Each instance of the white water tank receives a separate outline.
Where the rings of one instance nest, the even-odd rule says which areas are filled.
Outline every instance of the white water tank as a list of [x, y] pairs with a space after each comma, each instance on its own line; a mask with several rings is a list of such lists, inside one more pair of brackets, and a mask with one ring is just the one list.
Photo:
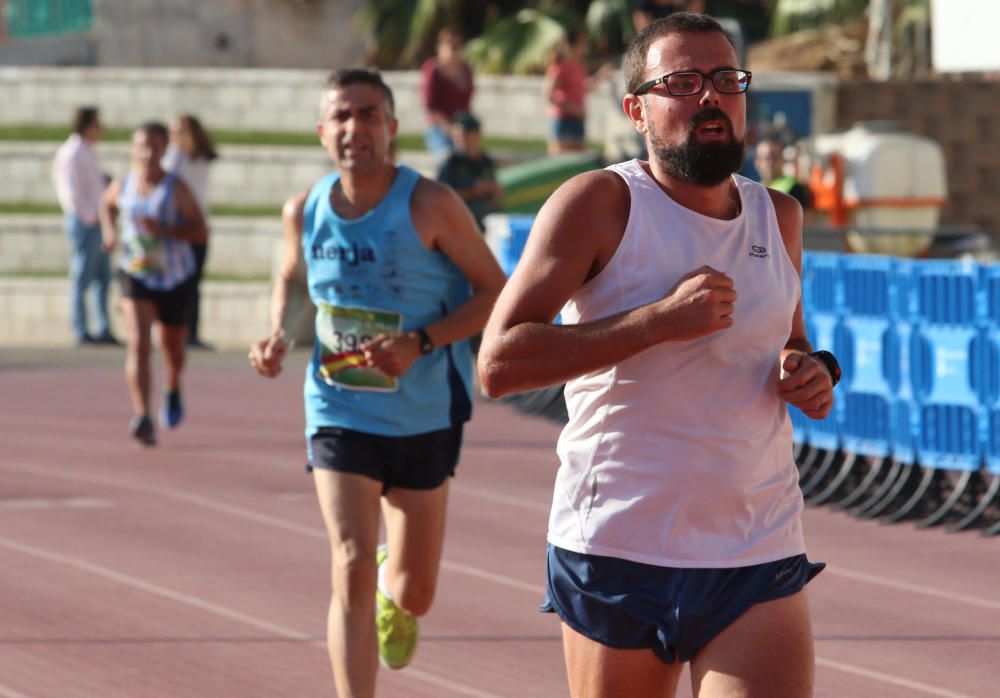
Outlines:
[[810, 144], [812, 151], [822, 158], [838, 152], [844, 161], [843, 201], [850, 213], [847, 236], [847, 241], [852, 251], [917, 257], [931, 245], [947, 195], [945, 162], [941, 146], [933, 140], [906, 132], [900, 125], [890, 122], [861, 122], [847, 132], [815, 137]]

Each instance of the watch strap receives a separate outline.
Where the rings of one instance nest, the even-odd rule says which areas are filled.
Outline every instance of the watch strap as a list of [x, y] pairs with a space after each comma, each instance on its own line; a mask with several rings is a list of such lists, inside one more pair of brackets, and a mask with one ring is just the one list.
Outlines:
[[821, 350], [810, 353], [809, 356], [813, 357], [821, 361], [827, 369], [831, 377], [833, 386], [837, 385], [841, 378], [841, 369], [839, 363], [835, 357], [831, 352], [825, 350]]
[[428, 354], [434, 350], [435, 346], [434, 342], [427, 332], [425, 328], [422, 327], [415, 330], [419, 339], [420, 354], [424, 355]]

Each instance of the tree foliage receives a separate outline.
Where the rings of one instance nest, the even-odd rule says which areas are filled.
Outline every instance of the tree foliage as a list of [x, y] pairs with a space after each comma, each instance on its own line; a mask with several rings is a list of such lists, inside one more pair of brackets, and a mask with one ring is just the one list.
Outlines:
[[782, 36], [806, 29], [819, 29], [830, 24], [836, 24], [863, 16], [868, 6], [868, 0], [776, 0], [773, 11], [770, 36]]
[[620, 52], [631, 38], [631, 0], [537, 0], [525, 2], [498, 0], [472, 3], [459, 0], [414, 0], [404, 3], [393, 0], [366, 0], [358, 20], [373, 33], [374, 45], [370, 58], [380, 68], [412, 68], [433, 53], [436, 33], [445, 26], [455, 27], [470, 40], [466, 47], [466, 57], [479, 72], [528, 73], [541, 71], [568, 27], [586, 30], [599, 54]]

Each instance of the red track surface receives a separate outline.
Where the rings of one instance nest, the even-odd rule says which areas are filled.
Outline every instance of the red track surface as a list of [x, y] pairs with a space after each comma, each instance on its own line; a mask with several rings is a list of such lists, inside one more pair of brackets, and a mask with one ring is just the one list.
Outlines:
[[[240, 355], [194, 354], [186, 382], [187, 420], [176, 433], [162, 434], [159, 447], [144, 450], [124, 436], [129, 416], [118, 350], [4, 352], [0, 354], [0, 698], [237, 697], [333, 696], [323, 642], [329, 557], [310, 479], [304, 472], [300, 390], [303, 355], [275, 382], [254, 377]], [[536, 612], [543, 584], [544, 536], [558, 427], [495, 404], [480, 404], [467, 432], [463, 461], [454, 485], [438, 602], [422, 624], [422, 642], [414, 664], [403, 672], [380, 672], [379, 696], [404, 698], [465, 696], [566, 697], [557, 619]], [[818, 656], [816, 696], [827, 698], [993, 697], [1000, 694], [1000, 540], [857, 521], [842, 513], [808, 510], [806, 519], [811, 558], [828, 561], [829, 569], [810, 585]]]

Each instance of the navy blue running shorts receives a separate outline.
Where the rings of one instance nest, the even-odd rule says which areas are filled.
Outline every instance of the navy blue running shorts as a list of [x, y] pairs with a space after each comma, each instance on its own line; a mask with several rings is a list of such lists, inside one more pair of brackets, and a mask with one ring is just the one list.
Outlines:
[[197, 292], [197, 278], [192, 276], [173, 289], [165, 291], [160, 291], [148, 288], [138, 279], [119, 269], [118, 278], [122, 296], [133, 300], [148, 301], [155, 305], [157, 313], [157, 318], [163, 325], [176, 326], [188, 326]]
[[335, 427], [321, 427], [309, 440], [309, 461], [306, 466], [307, 471], [317, 468], [363, 475], [381, 482], [384, 494], [394, 487], [405, 489], [428, 490], [437, 488], [453, 475], [458, 462], [464, 426], [460, 424], [442, 430], [400, 437], [385, 436]]
[[650, 648], [665, 663], [688, 662], [718, 634], [755, 604], [793, 595], [825, 568], [825, 563], [812, 563], [803, 555], [746, 567], [711, 569], [661, 567], [608, 557], [575, 553], [549, 544], [547, 558], [547, 587], [541, 610], [556, 613], [570, 628], [603, 645], [621, 649]]

